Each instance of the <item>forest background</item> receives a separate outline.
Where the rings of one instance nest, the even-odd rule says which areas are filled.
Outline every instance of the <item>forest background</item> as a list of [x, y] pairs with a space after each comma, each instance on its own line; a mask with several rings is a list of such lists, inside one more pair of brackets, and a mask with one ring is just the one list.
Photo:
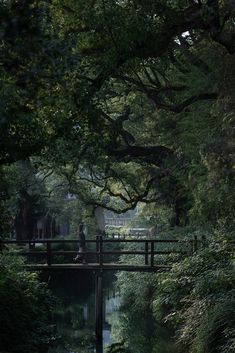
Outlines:
[[[141, 286], [133, 274], [129, 283], [124, 275], [119, 278], [127, 301], [133, 295], [136, 299], [132, 304], [133, 312], [143, 312], [146, 305], [152, 312], [155, 320], [172, 325], [181, 343], [179, 351], [197, 353], [235, 352], [234, 312], [234, 256], [227, 243], [234, 238], [235, 128], [235, 2], [231, 0], [132, 0], [102, 0], [84, 1], [80, 0], [22, 1], [0, 1], [0, 71], [1, 75], [0, 92], [0, 223], [1, 237], [7, 237], [14, 227], [23, 238], [31, 235], [34, 220], [49, 214], [53, 217], [65, 217], [72, 212], [63, 202], [65, 195], [70, 193], [77, 196], [75, 217], [92, 217], [98, 207], [122, 213], [141, 204], [147, 227], [163, 225], [164, 231], [181, 238], [204, 235], [213, 242], [220, 241], [190, 258], [179, 261], [171, 273], [146, 280], [146, 291], [142, 293], [143, 277]], [[152, 351], [162, 352], [155, 339]]]

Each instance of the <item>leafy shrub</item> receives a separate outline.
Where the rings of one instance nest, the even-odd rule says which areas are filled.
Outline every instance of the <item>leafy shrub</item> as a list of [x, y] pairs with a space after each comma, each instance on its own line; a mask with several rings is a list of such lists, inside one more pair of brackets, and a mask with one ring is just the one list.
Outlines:
[[3, 253], [0, 258], [0, 348], [0, 353], [42, 353], [46, 352], [49, 345], [53, 342], [54, 338], [53, 333], [54, 329], [50, 322], [50, 315], [53, 306], [54, 300], [44, 283], [40, 283], [37, 274], [24, 271], [22, 267], [23, 261], [21, 257], [13, 256], [9, 256], [9, 254]]
[[130, 351], [125, 347], [124, 342], [119, 342], [121, 343], [117, 342], [119, 343], [115, 343], [111, 345], [107, 348], [106, 353], [130, 353]]
[[230, 353], [232, 344], [234, 348], [235, 332], [235, 280], [233, 262], [233, 253], [226, 244], [214, 244], [214, 245], [176, 264], [170, 273], [160, 275], [157, 283], [158, 295], [154, 302], [155, 317], [172, 324], [178, 332], [179, 343], [184, 346], [187, 351], [191, 353]]
[[[224, 233], [219, 229], [214, 232], [207, 230], [207, 235], [217, 240], [205, 242], [206, 247], [199, 247], [199, 251], [189, 256], [175, 254], [167, 257], [157, 257], [162, 264], [173, 263], [172, 271], [158, 274], [146, 274], [126, 273], [122, 272], [118, 274], [118, 284], [121, 290], [122, 298], [122, 308], [125, 313], [125, 325], [121, 335], [128, 343], [129, 348], [133, 344], [125, 333], [135, 320], [135, 330], [137, 330], [137, 322], [144, 322], [145, 313], [152, 312], [154, 319], [152, 327], [151, 342], [153, 351], [159, 353], [167, 352], [194, 353], [231, 353], [235, 351], [235, 287], [234, 264], [234, 250], [227, 240], [232, 238], [232, 234]], [[175, 334], [178, 344], [177, 348], [172, 339]], [[200, 238], [203, 233], [197, 229], [197, 234]], [[194, 230], [190, 234], [190, 239], [196, 234]], [[142, 334], [145, 329], [142, 324], [141, 330]], [[182, 235], [185, 240], [185, 229]], [[132, 261], [138, 261], [132, 256]], [[163, 342], [167, 342], [165, 348]]]

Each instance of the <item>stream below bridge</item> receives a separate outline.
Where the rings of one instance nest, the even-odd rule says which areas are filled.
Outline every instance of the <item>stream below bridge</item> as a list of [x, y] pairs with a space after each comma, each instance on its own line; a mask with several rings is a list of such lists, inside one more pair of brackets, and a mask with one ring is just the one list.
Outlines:
[[[52, 318], [58, 335], [55, 346], [50, 348], [48, 353], [96, 353], [95, 330], [95, 274], [91, 271], [69, 272], [53, 273], [48, 277], [42, 279], [48, 282], [49, 286], [53, 293], [58, 299]], [[162, 332], [161, 342], [156, 347], [156, 339], [155, 335], [156, 329], [154, 321], [151, 313], [145, 313], [144, 317], [129, 317], [127, 312], [122, 310], [120, 304], [122, 299], [115, 283], [116, 279], [113, 273], [108, 272], [104, 274], [104, 287], [103, 292], [104, 296], [103, 345], [105, 353], [110, 345], [117, 343], [124, 342], [128, 343], [128, 353], [175, 353], [177, 352], [171, 342], [170, 342], [164, 329], [158, 327]]]

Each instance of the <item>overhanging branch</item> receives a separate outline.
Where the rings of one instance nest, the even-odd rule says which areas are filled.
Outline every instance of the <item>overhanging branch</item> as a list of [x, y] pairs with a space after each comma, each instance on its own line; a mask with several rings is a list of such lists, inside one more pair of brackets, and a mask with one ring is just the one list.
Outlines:
[[219, 95], [218, 92], [212, 92], [210, 93], [202, 93], [192, 96], [181, 103], [177, 105], [174, 105], [166, 104], [160, 100], [159, 101], [159, 97], [153, 96], [151, 93], [151, 96], [149, 96], [154, 102], [155, 103], [157, 108], [173, 112], [178, 114], [180, 113], [186, 108], [195, 103], [199, 101], [213, 100], [217, 99]]
[[118, 160], [121, 160], [126, 162], [130, 160], [137, 159], [144, 159], [160, 165], [168, 158], [173, 156], [173, 152], [168, 148], [164, 146], [129, 146], [127, 147], [122, 149], [118, 149], [114, 150], [110, 149], [106, 152], [110, 157], [114, 157]]

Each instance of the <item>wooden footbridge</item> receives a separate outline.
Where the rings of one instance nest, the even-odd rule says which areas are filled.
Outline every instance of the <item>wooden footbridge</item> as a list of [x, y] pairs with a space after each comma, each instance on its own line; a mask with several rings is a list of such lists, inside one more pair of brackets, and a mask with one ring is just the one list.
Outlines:
[[73, 258], [77, 255], [79, 240], [52, 239], [42, 240], [5, 240], [0, 241], [0, 249], [8, 249], [10, 254], [20, 254], [26, 257], [25, 268], [31, 271], [80, 271], [91, 270], [95, 273], [96, 295], [96, 353], [103, 353], [103, 272], [108, 270], [115, 271], [127, 271], [150, 272], [156, 273], [170, 270], [171, 266], [162, 264], [166, 255], [175, 254], [182, 254], [186, 256], [190, 255], [203, 245], [204, 240], [198, 240], [196, 236], [194, 239], [185, 241], [173, 239], [152, 239], [146, 237], [142, 239], [124, 238], [118, 239], [114, 237], [112, 239], [97, 235], [95, 239], [86, 240], [86, 264], [74, 263]]
[[203, 242], [203, 240], [198, 240], [196, 236], [193, 240], [162, 239], [154, 239], [146, 238], [142, 239], [124, 238], [112, 239], [97, 235], [95, 239], [86, 240], [86, 264], [75, 263], [73, 259], [78, 254], [79, 240], [50, 239], [36, 240], [4, 240], [0, 241], [0, 248], [6, 248], [10, 250], [17, 250], [17, 253], [27, 258], [25, 268], [35, 271], [43, 271], [47, 270], [51, 271], [68, 270], [101, 270], [124, 271], [159, 272], [169, 270], [170, 266], [162, 265], [162, 261], [163, 255], [178, 254], [189, 255], [196, 251]]

